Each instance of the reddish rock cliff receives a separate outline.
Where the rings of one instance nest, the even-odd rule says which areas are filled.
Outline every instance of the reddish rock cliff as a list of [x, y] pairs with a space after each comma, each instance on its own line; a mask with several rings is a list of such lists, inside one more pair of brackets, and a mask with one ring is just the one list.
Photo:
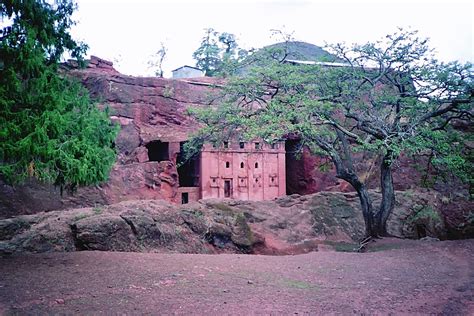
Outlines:
[[[81, 188], [73, 195], [66, 195], [61, 198], [57, 189], [31, 181], [23, 186], [12, 187], [0, 182], [0, 216], [5, 217], [17, 214], [25, 214], [74, 206], [92, 206], [96, 204], [109, 204], [126, 200], [145, 199], [162, 199], [173, 202], [175, 200], [178, 187], [178, 176], [176, 166], [176, 160], [179, 150], [179, 143], [187, 139], [190, 132], [196, 130], [197, 125], [186, 113], [186, 109], [191, 106], [199, 106], [210, 102], [213, 90], [212, 86], [219, 83], [217, 79], [208, 78], [172, 80], [174, 79], [134, 77], [123, 75], [114, 69], [112, 63], [93, 56], [85, 69], [78, 69], [74, 62], [69, 62], [63, 65], [63, 69], [69, 75], [80, 80], [90, 92], [92, 98], [98, 102], [101, 107], [109, 107], [112, 120], [121, 126], [116, 143], [118, 154], [117, 161], [110, 175], [110, 180], [101, 186]], [[154, 141], [160, 141], [168, 144], [161, 155], [154, 152], [155, 157], [150, 158], [147, 146]], [[148, 147], [155, 150], [159, 149]]]

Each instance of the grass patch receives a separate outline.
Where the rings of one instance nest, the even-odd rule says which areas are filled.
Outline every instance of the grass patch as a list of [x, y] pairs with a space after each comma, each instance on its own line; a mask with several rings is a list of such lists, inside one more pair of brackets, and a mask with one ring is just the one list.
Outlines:
[[335, 251], [340, 252], [357, 252], [357, 250], [359, 247], [359, 245], [355, 243], [338, 242], [334, 241], [330, 241], [326, 240], [325, 242], [324, 240], [324, 244], [328, 245], [334, 248]]
[[92, 210], [96, 216], [97, 215], [98, 215], [102, 213], [103, 211], [102, 209], [98, 207], [94, 207]]
[[441, 219], [439, 215], [431, 206], [427, 205], [416, 205], [413, 207], [418, 209], [414, 211], [414, 212], [407, 220], [408, 223], [412, 224], [420, 220], [426, 219], [431, 220], [435, 222], [439, 222]]

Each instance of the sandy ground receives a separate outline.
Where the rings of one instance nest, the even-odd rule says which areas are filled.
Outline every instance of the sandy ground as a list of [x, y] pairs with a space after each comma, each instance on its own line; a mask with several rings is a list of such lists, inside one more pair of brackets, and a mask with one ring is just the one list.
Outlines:
[[364, 253], [347, 253], [324, 250], [301, 255], [286, 256], [238, 255], [200, 255], [104, 252], [83, 252], [36, 254], [0, 258], [0, 314], [7, 314], [193, 314], [197, 315], [308, 314], [421, 314], [474, 315], [474, 240], [432, 242], [388, 240], [377, 241], [371, 248], [380, 251]]

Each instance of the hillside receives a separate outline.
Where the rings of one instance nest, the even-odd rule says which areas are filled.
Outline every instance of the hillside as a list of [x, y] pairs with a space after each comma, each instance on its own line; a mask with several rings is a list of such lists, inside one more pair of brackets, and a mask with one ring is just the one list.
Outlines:
[[287, 43], [283, 42], [270, 45], [263, 47], [262, 50], [275, 50], [275, 49], [288, 51], [287, 59], [306, 61], [333, 62], [338, 62], [342, 61], [327, 51], [320, 47], [310, 43], [298, 41], [291, 41]]

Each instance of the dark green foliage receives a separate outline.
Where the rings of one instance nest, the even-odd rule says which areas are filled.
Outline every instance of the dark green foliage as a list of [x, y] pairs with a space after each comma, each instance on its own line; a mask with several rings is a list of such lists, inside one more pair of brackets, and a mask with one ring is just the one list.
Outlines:
[[58, 74], [58, 64], [63, 53], [68, 52], [74, 57], [80, 58], [87, 46], [75, 42], [68, 32], [73, 23], [70, 18], [75, 4], [66, 0], [57, 1], [52, 5], [45, 1], [30, 1], [4, 1], [0, 6], [2, 19], [10, 19], [11, 25], [4, 27], [1, 34], [0, 54], [0, 175], [10, 183], [20, 182], [29, 176], [64, 187], [72, 189], [80, 185], [94, 184], [106, 180], [111, 167], [116, 158], [112, 146], [118, 129], [110, 123], [107, 112], [101, 111], [90, 101], [87, 91], [78, 83]]
[[206, 76], [210, 76], [227, 77], [236, 73], [239, 63], [247, 54], [246, 50], [239, 49], [235, 35], [227, 32], [220, 33], [211, 28], [207, 28], [205, 31], [205, 35], [202, 39], [200, 47], [193, 53], [193, 57], [196, 61], [196, 66], [204, 71]]
[[205, 35], [202, 40], [201, 45], [193, 54], [193, 57], [196, 61], [196, 66], [204, 71], [206, 76], [213, 76], [218, 67], [220, 61], [219, 52], [220, 50], [218, 46], [216, 38], [217, 34], [212, 28], [207, 28], [209, 29], [205, 29]]

